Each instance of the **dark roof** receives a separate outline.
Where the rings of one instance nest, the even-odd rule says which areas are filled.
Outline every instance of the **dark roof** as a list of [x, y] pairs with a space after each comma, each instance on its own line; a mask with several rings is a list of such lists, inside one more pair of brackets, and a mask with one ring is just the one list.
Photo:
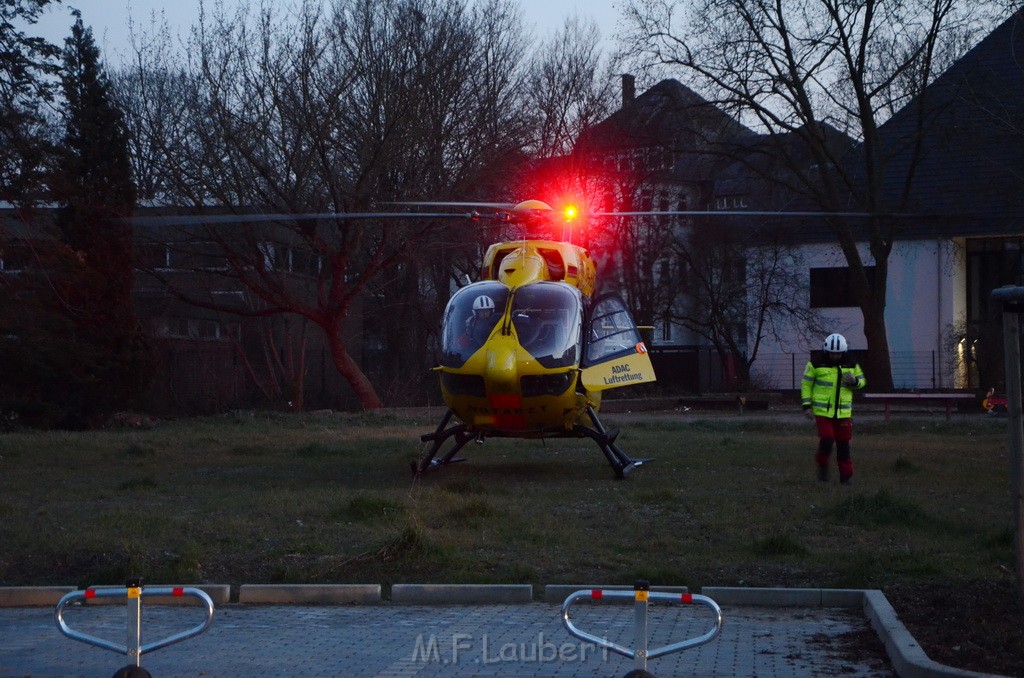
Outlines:
[[665, 79], [648, 89], [580, 137], [577, 143], [590, 151], [609, 150], [658, 145], [675, 145], [684, 150], [709, 142], [746, 136], [754, 136], [753, 132], [689, 88], [674, 79]]
[[[976, 232], [1024, 230], [1024, 12], [1018, 10], [925, 89], [924, 95], [899, 111], [879, 129], [889, 162], [883, 191], [886, 204], [907, 212], [942, 215], [932, 227], [937, 234], [953, 228]], [[926, 123], [921, 156], [905, 206], [901, 206], [901, 196], [911, 165], [918, 118], [923, 115]]]
[[[815, 162], [807, 138], [810, 134], [805, 126], [788, 133], [744, 138], [741, 147], [735, 147], [729, 152], [735, 157], [742, 158], [728, 164], [716, 175], [714, 189], [715, 196], [738, 194], [746, 195], [751, 209], [766, 210], [813, 210], [806, 201], [802, 200], [791, 190], [786, 190], [787, 179]], [[851, 149], [855, 143], [852, 138], [827, 123], [819, 122], [818, 126], [832, 157], [840, 157]], [[787, 182], [797, 187], [801, 182], [794, 180]]]
[[720, 154], [713, 153], [717, 144], [740, 143], [745, 139], [757, 138], [755, 133], [675, 79], [667, 79], [659, 82], [632, 100], [610, 116], [581, 135], [577, 141], [575, 152], [586, 154], [614, 153], [639, 148], [656, 148], [669, 150], [688, 156], [687, 160], [679, 165], [674, 177], [678, 180], [707, 179], [713, 167], [721, 165]]
[[[899, 217], [896, 228], [897, 237], [904, 240], [1024, 233], [1024, 10], [1017, 11], [927, 87], [923, 95], [906, 105], [881, 126], [878, 133], [887, 163], [880, 204], [882, 210], [926, 217]], [[800, 242], [834, 241], [833, 233], [821, 219], [808, 219], [795, 222]], [[863, 181], [863, 145], [857, 145], [842, 162], [853, 181]], [[866, 240], [868, 222], [864, 220], [847, 221], [858, 240]], [[789, 208], [795, 211], [815, 211], [815, 205], [797, 196]], [[921, 155], [914, 166], [914, 144], [921, 141]], [[911, 169], [915, 174], [904, 199], [903, 195]], [[852, 198], [849, 207], [855, 212], [861, 202]], [[919, 120], [924, 120], [923, 133], [918, 137]]]

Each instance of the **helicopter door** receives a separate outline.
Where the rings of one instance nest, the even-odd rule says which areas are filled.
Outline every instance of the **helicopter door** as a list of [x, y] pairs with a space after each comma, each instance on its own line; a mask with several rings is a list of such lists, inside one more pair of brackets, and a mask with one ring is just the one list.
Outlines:
[[594, 303], [591, 311], [584, 355], [581, 380], [585, 388], [594, 391], [652, 382], [656, 379], [651, 361], [636, 325], [622, 300], [615, 295], [599, 297]]

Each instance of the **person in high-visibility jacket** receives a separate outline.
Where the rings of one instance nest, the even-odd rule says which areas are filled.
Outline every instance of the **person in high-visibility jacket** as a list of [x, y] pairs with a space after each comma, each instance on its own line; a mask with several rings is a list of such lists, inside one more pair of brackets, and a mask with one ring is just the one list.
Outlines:
[[819, 443], [815, 455], [819, 479], [827, 482], [829, 477], [829, 459], [834, 443], [837, 450], [837, 462], [841, 484], [850, 485], [853, 474], [853, 464], [851, 455], [853, 391], [865, 388], [866, 379], [860, 366], [848, 357], [848, 342], [842, 335], [833, 333], [825, 339], [820, 358], [813, 358], [806, 365], [801, 386], [802, 407], [805, 416], [816, 421]]

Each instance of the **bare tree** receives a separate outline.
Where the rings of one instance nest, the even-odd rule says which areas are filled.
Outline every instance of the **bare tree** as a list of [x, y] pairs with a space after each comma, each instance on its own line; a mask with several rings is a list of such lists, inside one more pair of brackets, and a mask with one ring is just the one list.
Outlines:
[[731, 366], [733, 384], [741, 390], [750, 386], [752, 366], [757, 358], [761, 343], [766, 337], [779, 337], [780, 323], [795, 321], [806, 331], [816, 335], [825, 332], [824, 322], [819, 313], [805, 304], [807, 279], [799, 273], [800, 256], [789, 233], [774, 226], [751, 227], [737, 224], [727, 225], [720, 222], [711, 227], [704, 223], [676, 242], [676, 252], [682, 268], [681, 277], [687, 291], [686, 303], [673, 307], [673, 319], [707, 340], [715, 349], [723, 365]]
[[547, 158], [569, 154], [580, 135], [614, 110], [615, 98], [614, 79], [610, 74], [611, 65], [599, 47], [601, 35], [595, 22], [575, 16], [566, 19], [563, 27], [538, 46], [529, 65], [529, 82], [525, 92], [528, 109], [533, 119], [532, 130], [535, 136], [530, 146], [533, 155], [539, 158]]
[[[679, 273], [676, 252], [685, 231], [687, 220], [678, 218], [632, 217], [607, 219], [605, 232], [596, 249], [606, 274], [614, 276], [615, 286], [627, 301], [636, 320], [641, 326], [653, 326], [669, 321], [672, 313], [686, 291]], [[682, 190], [678, 188], [673, 191], [644, 176], [642, 171], [617, 170], [604, 176], [612, 183], [607, 194], [613, 197], [615, 208], [621, 211], [644, 211], [677, 209], [668, 196]]]
[[[123, 87], [140, 165], [147, 162], [148, 183], [164, 202], [204, 209], [216, 206], [238, 213], [267, 212], [293, 214], [366, 212], [382, 201], [446, 197], [477, 182], [494, 165], [493, 157], [519, 151], [520, 107], [514, 105], [517, 61], [523, 50], [510, 40], [517, 19], [508, 2], [492, 0], [469, 12], [460, 3], [437, 0], [339, 0], [326, 6], [309, 0], [284, 15], [266, 7], [253, 16], [243, 7], [232, 17], [216, 11], [194, 28], [185, 57], [166, 49], [136, 49], [136, 62]], [[323, 330], [333, 361], [366, 408], [380, 407], [381, 399], [346, 342], [342, 329], [356, 303], [379, 303], [380, 315], [397, 316], [387, 280], [398, 281], [401, 295], [416, 287], [418, 254], [429, 250], [441, 224], [437, 222], [309, 220], [285, 220], [274, 225], [241, 223], [229, 230], [211, 227], [202, 237], [216, 244], [228, 265], [223, 274], [243, 284], [262, 304], [250, 312], [187, 294], [192, 302], [225, 311], [265, 315], [285, 313], [303, 316]], [[284, 266], [283, 252], [300, 253], [308, 264], [302, 277]], [[384, 321], [375, 328], [378, 336], [395, 338]], [[424, 340], [401, 333], [408, 346], [424, 346]]]
[[[856, 223], [836, 217], [824, 220], [833, 232], [851, 270], [852, 291], [861, 308], [869, 351], [865, 363], [874, 384], [884, 390], [893, 386], [884, 315], [889, 255], [901, 223], [883, 215], [902, 212], [915, 179], [914, 170], [922, 150], [919, 142], [927, 126], [925, 87], [971, 43], [978, 32], [992, 25], [990, 13], [997, 7], [959, 0], [906, 0], [898, 2], [819, 0], [768, 3], [761, 0], [704, 0], [694, 3], [633, 0], [626, 5], [629, 50], [641, 66], [683, 70], [711, 100], [773, 138], [793, 134], [802, 141], [800, 156], [785, 154], [790, 145], [781, 142], [772, 146], [785, 153], [780, 159], [788, 168], [785, 187], [811, 208], [829, 212], [860, 211], [878, 216]], [[913, 100], [921, 112], [913, 136], [898, 150], [881, 143], [879, 127], [891, 114]], [[893, 153], [912, 155], [895, 195], [885, 189]], [[860, 142], [855, 152], [843, 157], [830, 142], [826, 130], [836, 128]], [[857, 247], [860, 239], [867, 240], [867, 253]]]

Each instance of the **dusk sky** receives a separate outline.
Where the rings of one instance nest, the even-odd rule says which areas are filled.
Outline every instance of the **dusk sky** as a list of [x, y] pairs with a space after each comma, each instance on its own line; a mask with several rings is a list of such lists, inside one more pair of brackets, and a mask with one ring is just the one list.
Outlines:
[[[110, 66], [117, 65], [130, 48], [128, 33], [129, 17], [139, 30], [148, 31], [151, 17], [162, 12], [174, 32], [185, 34], [198, 17], [199, 0], [179, 0], [172, 4], [163, 0], [66, 0], [46, 11], [34, 32], [59, 45], [69, 33], [73, 22], [70, 16], [71, 6], [80, 9], [85, 23], [92, 27], [95, 38]], [[543, 36], [561, 27], [566, 17], [575, 13], [596, 20], [609, 50], [613, 46], [613, 38], [620, 15], [619, 10], [620, 0], [518, 0], [528, 26], [536, 31], [536, 36]], [[207, 0], [205, 4], [209, 12], [216, 2]], [[231, 7], [236, 0], [222, 0], [225, 6]], [[258, 8], [259, 0], [254, 0], [253, 6]]]

